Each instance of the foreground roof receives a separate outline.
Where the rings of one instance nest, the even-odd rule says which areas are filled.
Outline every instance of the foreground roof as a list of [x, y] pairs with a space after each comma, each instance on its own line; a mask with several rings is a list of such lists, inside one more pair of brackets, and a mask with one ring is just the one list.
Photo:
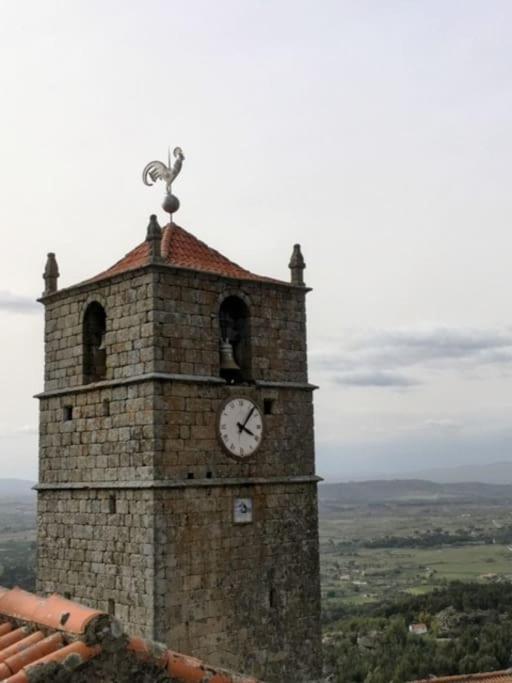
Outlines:
[[204, 680], [210, 683], [258, 683], [255, 679], [241, 676], [209, 666], [194, 658], [174, 652], [163, 645], [124, 634], [117, 620], [105, 613], [68, 600], [57, 594], [43, 598], [18, 588], [9, 590], [0, 586], [0, 680], [9, 683], [56, 683], [92, 681], [115, 681], [121, 683], [136, 681], [152, 682], [199, 683]]
[[[187, 231], [173, 223], [163, 228], [162, 232], [161, 253], [163, 262], [170, 265], [239, 279], [274, 282], [280, 281], [255, 274], [243, 268], [203, 242]], [[150, 261], [150, 247], [148, 241], [144, 241], [127, 254], [120, 260], [108, 269], [87, 281], [92, 282], [100, 280], [148, 265]]]
[[436, 677], [415, 681], [412, 683], [470, 683], [474, 682], [495, 683], [512, 683], [512, 669], [485, 673], [478, 673], [462, 675], [458, 675], [445, 677]]

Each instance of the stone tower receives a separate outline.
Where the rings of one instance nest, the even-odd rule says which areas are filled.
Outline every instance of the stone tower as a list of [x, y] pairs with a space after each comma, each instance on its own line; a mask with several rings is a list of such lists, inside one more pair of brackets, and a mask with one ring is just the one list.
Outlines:
[[170, 647], [273, 682], [310, 681], [320, 674], [320, 604], [316, 478], [314, 456], [312, 389], [307, 378], [304, 263], [297, 244], [290, 263], [291, 283], [256, 275], [235, 264], [172, 222], [162, 230], [152, 216], [145, 240], [108, 270], [89, 280], [59, 291], [57, 262], [51, 253], [45, 272], [45, 387], [40, 396], [40, 472], [38, 488], [38, 590], [44, 593], [55, 591], [115, 614], [129, 631], [167, 643]]

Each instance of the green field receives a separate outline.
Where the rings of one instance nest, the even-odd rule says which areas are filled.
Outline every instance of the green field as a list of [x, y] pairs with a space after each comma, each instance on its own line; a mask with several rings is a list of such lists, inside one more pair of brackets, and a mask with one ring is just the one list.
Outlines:
[[376, 504], [342, 506], [322, 516], [320, 525], [322, 592], [325, 605], [361, 605], [393, 597], [403, 592], [415, 595], [423, 594], [451, 580], [494, 582], [512, 579], [512, 552], [504, 544], [475, 542], [427, 548], [417, 547], [364, 547], [371, 543], [385, 545], [390, 537], [420, 538], [422, 534], [437, 531], [452, 533], [463, 532], [478, 535], [483, 533], [492, 534], [494, 530], [512, 522], [508, 506], [440, 503], [436, 505], [423, 501], [416, 504]]

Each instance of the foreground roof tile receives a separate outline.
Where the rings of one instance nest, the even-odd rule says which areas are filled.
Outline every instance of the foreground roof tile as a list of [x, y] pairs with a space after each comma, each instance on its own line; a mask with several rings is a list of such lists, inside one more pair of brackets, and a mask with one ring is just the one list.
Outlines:
[[55, 651], [63, 646], [63, 639], [61, 634], [53, 634], [45, 638], [41, 631], [37, 631], [10, 648], [8, 648], [2, 652], [2, 662], [0, 665], [0, 680], [2, 681], [10, 677], [32, 663], [38, 661], [42, 658], [50, 653]]
[[102, 614], [100, 610], [95, 610], [73, 602], [55, 593], [47, 598], [43, 598], [16, 587], [10, 591], [0, 594], [0, 614], [17, 619], [32, 622], [47, 627], [82, 635], [91, 621]]
[[9, 590], [0, 586], [0, 680], [9, 683], [31, 683], [35, 681], [53, 681], [56, 670], [66, 672], [72, 679], [72, 671], [86, 669], [89, 662], [99, 662], [103, 659], [116, 656], [129, 657], [148, 663], [158, 671], [159, 680], [164, 671], [174, 683], [202, 683], [206, 680], [210, 683], [259, 683], [256, 679], [209, 666], [195, 658], [169, 650], [165, 645], [148, 641], [138, 637], [128, 638], [123, 632], [116, 620], [106, 613], [86, 607], [55, 594], [46, 599], [17, 588]]
[[160, 651], [155, 651], [155, 643], [134, 636], [129, 642], [128, 649], [144, 659], [152, 659], [158, 661], [162, 667], [166, 669], [172, 679], [189, 683], [202, 683], [206, 681], [210, 683], [259, 683], [256, 679], [236, 675], [224, 670], [212, 668], [206, 665], [199, 659], [168, 650]]
[[12, 630], [8, 633], [0, 638], [0, 656], [4, 649], [21, 640], [25, 638], [29, 633], [29, 627], [21, 627], [16, 629]]
[[472, 683], [476, 682], [491, 683], [512, 683], [512, 669], [508, 669], [506, 670], [483, 673], [479, 673], [441, 677], [431, 677], [431, 678], [414, 681], [411, 683]]

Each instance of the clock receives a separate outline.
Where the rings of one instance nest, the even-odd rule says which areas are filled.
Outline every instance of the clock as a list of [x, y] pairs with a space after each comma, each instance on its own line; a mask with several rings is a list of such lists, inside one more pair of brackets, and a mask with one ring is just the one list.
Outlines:
[[226, 452], [232, 457], [242, 460], [254, 455], [260, 446], [262, 441], [264, 430], [262, 414], [258, 406], [253, 400], [243, 397], [233, 397], [224, 402], [220, 410], [218, 418], [218, 436], [221, 444]]

